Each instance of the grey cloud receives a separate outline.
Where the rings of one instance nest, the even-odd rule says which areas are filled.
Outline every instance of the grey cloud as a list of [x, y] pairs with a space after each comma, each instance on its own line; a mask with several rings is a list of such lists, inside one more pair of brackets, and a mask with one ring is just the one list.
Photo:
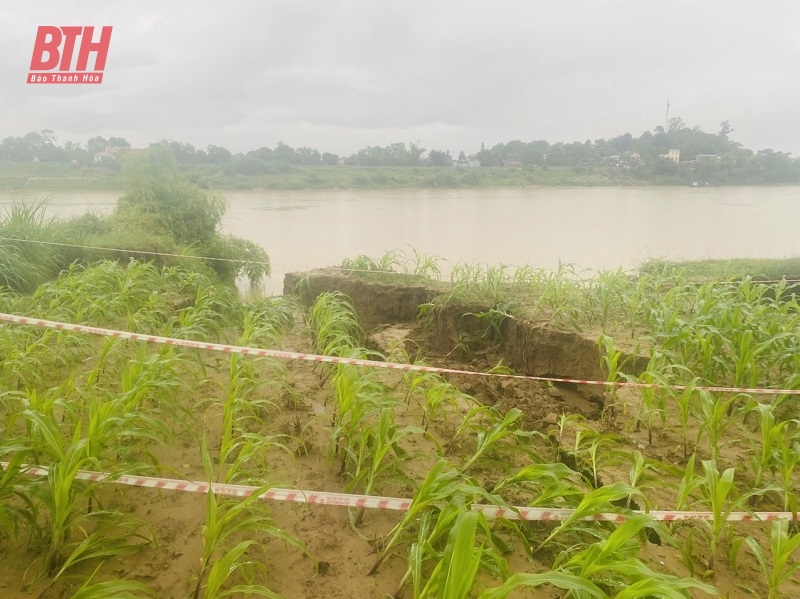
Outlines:
[[[430, 147], [460, 150], [512, 139], [584, 140], [649, 130], [663, 121], [666, 99], [672, 101], [672, 114], [713, 131], [724, 118], [733, 122], [735, 138], [748, 146], [800, 152], [800, 121], [792, 99], [800, 96], [800, 79], [795, 75], [800, 56], [800, 2], [781, 0], [763, 6], [741, 1], [646, 3], [634, 0], [553, 2], [507, 1], [492, 4], [475, 0], [394, 3], [357, 0], [326, 2], [261, 1], [170, 3], [142, 0], [101, 4], [80, 0], [67, 4], [50, 0], [20, 5], [0, 25], [0, 135], [18, 135], [47, 123], [62, 139], [124, 133], [138, 146], [167, 137], [201, 145], [214, 142], [238, 152], [282, 141], [346, 154], [365, 145], [422, 139]], [[114, 29], [104, 83], [100, 86], [27, 86], [24, 81], [38, 24], [113, 24]]]

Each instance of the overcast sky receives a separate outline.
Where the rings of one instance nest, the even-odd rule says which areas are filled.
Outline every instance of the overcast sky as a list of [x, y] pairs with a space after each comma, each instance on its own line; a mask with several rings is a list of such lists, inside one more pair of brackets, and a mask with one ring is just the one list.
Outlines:
[[[59, 142], [120, 135], [139, 148], [162, 138], [184, 141], [199, 147], [217, 143], [237, 153], [282, 142], [346, 155], [365, 146], [414, 141], [425, 148], [473, 151], [511, 140], [585, 141], [631, 132], [635, 136], [664, 123], [668, 98], [671, 115], [715, 133], [724, 119], [736, 129], [730, 137], [753, 149], [771, 148], [800, 155], [800, 0], [753, 1], [729, 0], [497, 0], [402, 0], [249, 0], [170, 2], [147, 0], [84, 1], [4, 2], [0, 19], [0, 138], [43, 129], [55, 130]], [[39, 25], [112, 25], [113, 32], [102, 85], [29, 85], [25, 82]]]

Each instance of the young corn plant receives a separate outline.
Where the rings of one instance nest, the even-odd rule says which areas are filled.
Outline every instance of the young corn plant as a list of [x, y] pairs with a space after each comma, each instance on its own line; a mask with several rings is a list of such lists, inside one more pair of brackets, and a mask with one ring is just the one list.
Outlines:
[[602, 486], [599, 474], [602, 469], [614, 465], [619, 464], [622, 460], [623, 455], [619, 449], [619, 437], [609, 433], [601, 433], [590, 426], [583, 425], [576, 433], [573, 451], [571, 453], [577, 463], [587, 466], [590, 478], [589, 482], [595, 489]]
[[460, 418], [464, 406], [470, 406], [474, 405], [475, 401], [472, 397], [460, 391], [450, 383], [445, 382], [441, 382], [430, 387], [426, 390], [423, 407], [423, 428], [426, 432], [431, 424], [440, 414], [446, 422], [448, 419], [448, 414], [454, 414]]
[[390, 556], [397, 545], [406, 540], [411, 540], [416, 537], [412, 533], [413, 528], [420, 525], [427, 513], [441, 511], [446, 505], [468, 506], [478, 498], [483, 499], [485, 503], [505, 505], [501, 498], [484, 490], [474, 479], [465, 476], [459, 471], [452, 468], [446, 460], [440, 459], [433, 465], [415, 493], [410, 506], [399, 523], [391, 530], [368, 575], [375, 575], [385, 560]]
[[[582, 579], [590, 581], [602, 589], [629, 589], [634, 585], [650, 584], [657, 596], [686, 596], [685, 590], [696, 589], [711, 594], [716, 594], [716, 589], [709, 585], [701, 583], [690, 578], [681, 578], [656, 572], [636, 557], [641, 547], [639, 535], [646, 526], [654, 529], [661, 539], [670, 539], [669, 534], [664, 527], [645, 514], [632, 516], [614, 530], [608, 537], [577, 551], [568, 550], [560, 556], [556, 563], [560, 570]], [[576, 593], [575, 597], [580, 597], [581, 593]]]
[[353, 349], [361, 346], [364, 334], [351, 300], [345, 295], [340, 292], [327, 292], [319, 295], [309, 311], [308, 319], [317, 352], [322, 354], [340, 356], [347, 353]]
[[[479, 599], [505, 599], [512, 593], [520, 589], [536, 588], [547, 585], [553, 586], [571, 593], [573, 597], [588, 597], [594, 599], [609, 599], [609, 595], [602, 589], [590, 581], [577, 576], [559, 571], [551, 571], [539, 574], [517, 573], [510, 576], [499, 586], [485, 590], [479, 595]], [[643, 595], [633, 595], [639, 598]]]
[[[9, 398], [13, 398], [6, 424], [6, 438], [11, 444], [7, 451], [30, 451], [33, 462], [38, 463], [48, 455], [49, 447], [39, 442], [41, 429], [37, 417], [42, 419], [46, 423], [55, 423], [63, 418], [62, 410], [70, 411], [71, 407], [63, 398], [65, 388], [73, 386], [71, 378], [60, 387], [46, 392], [40, 392], [34, 389], [21, 393], [8, 394]], [[27, 415], [32, 412], [36, 417]], [[56, 432], [61, 432], [56, 428]]]
[[532, 286], [536, 281], [545, 276], [544, 270], [533, 267], [527, 264], [515, 269], [511, 279], [511, 285], [515, 288], [524, 288]]
[[223, 330], [234, 322], [235, 315], [239, 312], [240, 304], [233, 289], [220, 285], [209, 285], [197, 289], [194, 304], [178, 312], [178, 332], [183, 338], [201, 341], [214, 341], [219, 340]]
[[643, 422], [648, 432], [648, 445], [653, 446], [654, 419], [659, 418], [661, 425], [661, 433], [666, 428], [667, 416], [667, 400], [675, 394], [671, 390], [671, 385], [681, 371], [688, 371], [685, 367], [673, 363], [674, 357], [668, 353], [654, 348], [651, 351], [651, 357], [645, 370], [639, 377], [625, 377], [639, 383], [656, 386], [642, 388], [641, 393], [642, 401], [640, 409], [635, 421], [636, 431]]
[[[413, 579], [414, 599], [421, 599], [435, 596], [444, 599], [464, 599], [469, 596], [476, 580], [479, 570], [484, 570], [496, 578], [507, 578], [509, 574], [505, 559], [500, 555], [494, 541], [497, 537], [492, 531], [486, 518], [482, 513], [468, 510], [463, 507], [449, 505], [439, 512], [434, 522], [432, 517], [424, 517], [417, 540], [410, 548], [409, 568], [401, 586], [409, 576]], [[435, 564], [423, 586], [423, 564], [432, 560]], [[444, 541], [444, 549], [437, 550]]]
[[[26, 410], [22, 416], [33, 424], [34, 436], [20, 440], [22, 446], [27, 445], [27, 455], [33, 454], [33, 446], [39, 445], [40, 455], [47, 455], [50, 462], [46, 484], [37, 485], [31, 489], [31, 496], [37, 504], [37, 509], [46, 511], [49, 517], [49, 528], [47, 536], [47, 546], [40, 560], [40, 569], [34, 580], [53, 575], [53, 582], [77, 565], [85, 561], [133, 553], [153, 540], [136, 533], [142, 523], [115, 512], [95, 511], [77, 515], [78, 504], [92, 496], [94, 485], [77, 480], [78, 472], [83, 469], [101, 470], [101, 463], [88, 455], [89, 440], [81, 435], [81, 426], [77, 426], [71, 441], [67, 444], [55, 422], [41, 413]], [[142, 538], [141, 542], [129, 542], [137, 537]]]
[[365, 255], [360, 255], [353, 259], [348, 258], [344, 258], [339, 267], [340, 269], [345, 270], [354, 271], [381, 271], [381, 265], [374, 259]]
[[[2, 365], [3, 379], [7, 381], [16, 381], [14, 388], [18, 390], [43, 386], [45, 367], [42, 357], [47, 353], [46, 337], [53, 333], [46, 333], [41, 336], [31, 337], [22, 344], [18, 343], [6, 350]], [[42, 340], [43, 336], [45, 338], [44, 346]]]
[[84, 582], [78, 590], [72, 595], [70, 599], [108, 599], [112, 597], [115, 599], [138, 599], [142, 597], [150, 597], [154, 595], [153, 590], [143, 584], [134, 581], [120, 580], [101, 582], [92, 582], [97, 573], [102, 565], [95, 568], [95, 571]]
[[[260, 497], [270, 486], [265, 486], [244, 499], [219, 499], [210, 488], [207, 494], [206, 517], [202, 532], [203, 549], [200, 568], [192, 595], [192, 599], [215, 599], [230, 596], [256, 596], [279, 599], [279, 595], [271, 591], [263, 582], [269, 577], [265, 563], [248, 555], [248, 551], [259, 546], [259, 539], [266, 537], [278, 538], [306, 553], [305, 549], [300, 541], [275, 525], [265, 503]], [[214, 469], [204, 437], [201, 449], [206, 478], [212, 481]]]
[[375, 259], [365, 255], [360, 255], [354, 259], [344, 259], [339, 267], [344, 270], [357, 271], [366, 271], [385, 272], [392, 273], [405, 271], [405, 267], [403, 263], [404, 253], [399, 250], [387, 250], [380, 259]]
[[[446, 382], [440, 375], [430, 372], [423, 372], [410, 370], [404, 373], [403, 378], [404, 385], [406, 389], [405, 400], [406, 405], [410, 405], [412, 397], [425, 395], [427, 389], [437, 384]], [[413, 363], [416, 365], [427, 365], [420, 360]]]
[[460, 468], [461, 472], [465, 473], [481, 462], [489, 462], [504, 468], [508, 468], [508, 462], [501, 457], [504, 452], [520, 453], [531, 458], [538, 459], [531, 447], [530, 439], [539, 433], [526, 431], [521, 428], [519, 421], [523, 415], [522, 411], [516, 408], [511, 408], [501, 419], [497, 418], [488, 428], [474, 418], [466, 418], [456, 435], [457, 437], [462, 430], [473, 429], [476, 434], [476, 449]]
[[[256, 463], [261, 470], [267, 469], [266, 458], [267, 450], [275, 448], [292, 453], [285, 443], [288, 435], [263, 435], [260, 431], [264, 426], [265, 413], [279, 409], [276, 404], [258, 393], [261, 388], [267, 384], [276, 384], [282, 388], [286, 374], [282, 365], [265, 358], [253, 358], [232, 353], [229, 359], [228, 379], [224, 398], [219, 403], [222, 409], [222, 428], [220, 437], [218, 459], [219, 469], [216, 480], [228, 483], [242, 475], [250, 464]], [[264, 379], [259, 378], [258, 370], [263, 371], [268, 369], [275, 375]]]
[[485, 265], [478, 263], [474, 263], [469, 264], [457, 262], [451, 270], [451, 282], [458, 286], [477, 285], [479, 281], [483, 278], [484, 268]]
[[130, 410], [123, 399], [103, 393], [102, 395], [79, 390], [83, 405], [72, 409], [71, 418], [77, 419], [76, 426], [85, 421], [86, 433], [86, 457], [95, 459], [104, 464], [127, 464], [129, 468], [143, 466], [140, 459], [144, 458], [155, 467], [159, 462], [147, 449], [147, 443], [167, 444], [175, 437], [160, 417], [148, 415], [147, 411], [138, 409]]
[[748, 328], [740, 332], [737, 331], [733, 338], [729, 340], [728, 349], [734, 364], [733, 376], [734, 386], [751, 388], [757, 387], [765, 381], [767, 374], [775, 365], [775, 354], [774, 349], [786, 339], [794, 336], [790, 333], [784, 333], [769, 337], [763, 341], [759, 342], [755, 339], [753, 329]]
[[500, 264], [499, 266], [491, 266], [487, 267], [483, 280], [478, 284], [477, 295], [485, 301], [491, 306], [497, 305], [507, 284], [509, 277], [507, 265]]
[[[688, 506], [698, 504], [708, 509], [712, 515], [711, 521], [703, 521], [706, 528], [709, 548], [707, 563], [708, 569], [713, 572], [720, 547], [729, 538], [730, 526], [728, 519], [733, 511], [749, 511], [747, 505], [751, 497], [763, 494], [773, 487], [750, 490], [742, 495], [738, 493], [734, 483], [735, 469], [729, 468], [720, 473], [714, 460], [706, 460], [702, 462], [703, 476], [694, 475], [695, 456], [693, 455], [689, 462], [678, 490], [677, 509], [681, 510]], [[694, 491], [699, 492], [700, 498], [691, 500]]]
[[578, 505], [587, 491], [586, 485], [578, 473], [561, 463], [542, 463], [528, 465], [517, 472], [502, 479], [491, 489], [492, 493], [503, 495], [512, 492], [516, 498], [521, 495], [525, 497], [526, 505], [533, 506], [558, 507], [574, 507]]
[[783, 510], [792, 512], [797, 520], [798, 508], [798, 494], [797, 487], [794, 481], [794, 477], [800, 463], [800, 423], [795, 420], [795, 428], [792, 432], [784, 428], [784, 436], [779, 445], [778, 466], [780, 478], [780, 485], [783, 501]]
[[770, 553], [769, 560], [766, 553], [759, 543], [751, 537], [746, 538], [746, 542], [756, 559], [764, 577], [768, 591], [767, 599], [778, 599], [784, 595], [779, 589], [800, 567], [800, 562], [795, 563], [791, 562], [793, 554], [800, 549], [800, 533], [790, 535], [788, 521], [780, 519], [772, 521], [770, 540]]
[[[630, 279], [620, 268], [616, 271], [602, 272], [598, 273], [595, 280], [597, 284], [594, 295], [599, 301], [601, 330], [605, 333], [607, 326], [611, 324], [611, 316], [620, 311], [616, 309], [622, 304], [624, 290], [630, 283]], [[614, 329], [617, 325], [615, 320]]]
[[754, 488], [760, 488], [765, 475], [768, 471], [775, 471], [780, 461], [780, 453], [781, 447], [786, 438], [786, 433], [791, 421], [776, 421], [773, 404], [753, 402], [747, 409], [755, 412], [759, 415], [760, 435], [760, 444], [756, 443], [751, 458], [751, 464], [754, 475]]
[[358, 449], [362, 435], [369, 426], [372, 418], [380, 413], [383, 408], [400, 405], [399, 401], [388, 396], [384, 387], [377, 379], [374, 372], [365, 372], [361, 369], [351, 366], [340, 364], [336, 367], [333, 381], [336, 405], [334, 410], [331, 435], [329, 445], [329, 459], [341, 459], [341, 473], [347, 470], [348, 460], [359, 453]]
[[14, 439], [6, 439], [0, 446], [0, 460], [9, 462], [5, 468], [0, 465], [0, 533], [4, 538], [17, 538], [22, 525], [30, 532], [32, 537], [40, 537], [42, 532], [38, 522], [38, 513], [37, 506], [31, 498], [33, 488], [37, 483], [21, 471], [30, 454], [25, 451], [15, 453], [16, 448]]
[[94, 366], [87, 375], [85, 385], [87, 390], [92, 388], [100, 382], [102, 376], [106, 375], [106, 370], [111, 367], [110, 362], [122, 352], [124, 345], [118, 338], [112, 337], [105, 337], [102, 342], [101, 347], [97, 356], [97, 360]]
[[627, 323], [630, 330], [631, 339], [635, 338], [637, 330], [646, 320], [651, 303], [651, 298], [657, 294], [657, 281], [655, 277], [647, 273], [640, 273], [633, 285], [623, 292], [623, 309], [627, 317]]
[[534, 555], [553, 542], [561, 535], [578, 533], [587, 531], [587, 525], [584, 520], [602, 513], [619, 513], [630, 514], [629, 510], [616, 506], [620, 500], [641, 496], [641, 491], [625, 483], [617, 482], [597, 488], [585, 494], [576, 507], [574, 512], [564, 519], [538, 546], [533, 552]]
[[171, 346], [163, 346], [151, 354], [145, 342], [137, 345], [136, 358], [128, 361], [120, 376], [120, 386], [116, 392], [127, 414], [132, 414], [146, 410], [150, 416], [160, 418], [165, 422], [173, 422], [173, 432], [176, 424], [184, 429], [191, 432], [191, 411], [174, 400], [175, 392], [185, 384], [181, 374], [188, 362], [178, 350]]
[[410, 261], [407, 269], [410, 274], [418, 275], [433, 279], [439, 279], [441, 275], [441, 270], [439, 266], [441, 259], [439, 256], [420, 252], [415, 248], [411, 247], [415, 257]]
[[295, 301], [284, 296], [263, 298], [245, 307], [240, 344], [245, 346], [254, 345], [260, 347], [280, 347], [283, 335], [291, 330], [295, 323], [295, 313], [298, 307]]
[[734, 395], [725, 399], [723, 395], [707, 392], [699, 392], [697, 396], [699, 400], [695, 414], [699, 424], [696, 441], [698, 446], [704, 435], [707, 438], [712, 461], [716, 461], [727, 430], [733, 422], [730, 413], [738, 400], [743, 397], [749, 400], [749, 396]]
[[[657, 488], [665, 478], [665, 474], [675, 474], [676, 469], [671, 467], [656, 460], [647, 459], [638, 451], [633, 453], [633, 458], [629, 474], [629, 481], [631, 486], [640, 490], [651, 489]], [[646, 496], [642, 494], [646, 506], [649, 508], [649, 503]], [[632, 500], [630, 497], [626, 507], [631, 508]]]
[[[598, 340], [598, 345], [602, 352], [601, 359], [601, 366], [606, 375], [606, 381], [610, 383], [618, 382], [622, 375], [622, 368], [626, 365], [622, 361], [622, 352], [617, 349], [612, 337], [602, 334]], [[618, 398], [617, 385], [608, 385], [605, 389], [605, 393], [610, 399], [607, 404], [612, 422], [616, 415], [616, 407]]]
[[441, 413], [446, 423], [449, 412], [460, 416], [463, 407], [472, 405], [474, 401], [472, 397], [461, 392], [453, 385], [445, 380], [439, 375], [434, 373], [410, 371], [407, 376], [408, 386], [406, 394], [406, 404], [410, 403], [411, 397], [420, 396], [423, 413], [421, 425], [426, 432], [431, 424]]
[[[409, 480], [400, 468], [402, 463], [415, 457], [400, 446], [405, 438], [413, 434], [424, 435], [424, 431], [416, 427], [407, 426], [400, 428], [396, 427], [393, 407], [385, 407], [381, 409], [377, 424], [362, 429], [356, 439], [350, 439], [345, 451], [349, 454], [354, 471], [352, 480], [347, 487], [348, 493], [360, 488], [363, 494], [368, 495], [372, 493], [379, 479], [389, 475], [404, 480]], [[355, 525], [361, 525], [365, 511], [363, 507], [356, 518]]]
[[690, 419], [695, 410], [696, 398], [697, 394], [709, 392], [702, 390], [696, 390], [696, 386], [700, 386], [700, 379], [695, 377], [687, 383], [683, 391], [674, 393], [675, 400], [678, 405], [681, 425], [683, 452], [683, 458], [686, 460], [689, 456], [688, 445], [689, 447], [689, 427]]

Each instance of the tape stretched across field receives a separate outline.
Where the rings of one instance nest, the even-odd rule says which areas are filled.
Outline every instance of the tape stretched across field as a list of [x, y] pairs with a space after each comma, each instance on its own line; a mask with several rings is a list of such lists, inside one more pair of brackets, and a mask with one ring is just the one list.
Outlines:
[[[627, 388], [684, 390], [690, 387], [684, 385], [665, 385], [654, 383], [643, 383], [616, 381], [602, 381], [482, 372], [371, 360], [338, 357], [278, 350], [272, 350], [194, 341], [128, 332], [41, 319], [4, 313], [0, 313], [0, 321], [112, 337], [129, 340], [171, 345], [190, 348], [288, 360], [297, 360], [380, 368], [396, 370], [506, 378], [543, 382]], [[800, 389], [743, 388], [716, 386], [695, 386], [691, 389], [715, 392], [772, 395], [800, 395]]]
[[[401, 511], [408, 511], [413, 500], [409, 499], [351, 494], [272, 488], [261, 493], [259, 497], [266, 500], [321, 505]], [[217, 495], [237, 497], [248, 497], [261, 489], [253, 486], [186, 481], [173, 479], [127, 475], [118, 475], [88, 471], [78, 471], [75, 479], [96, 482], [105, 482], [147, 488], [207, 494], [210, 490]], [[483, 513], [486, 517], [533, 521], [561, 521], [573, 515], [576, 510], [570, 509], [515, 507], [506, 507], [474, 504], [472, 509]], [[790, 512], [731, 512], [725, 519], [733, 522], [792, 520], [795, 516]], [[683, 511], [651, 511], [646, 513], [656, 520], [662, 521], [695, 520], [713, 520], [713, 512]], [[623, 522], [629, 515], [617, 513], [599, 513], [581, 519], [589, 521], [604, 521]], [[49, 469], [43, 467], [22, 466], [21, 470], [30, 476], [48, 476]], [[8, 463], [0, 462], [0, 467], [7, 468]], [[634, 511], [633, 515], [646, 512]]]

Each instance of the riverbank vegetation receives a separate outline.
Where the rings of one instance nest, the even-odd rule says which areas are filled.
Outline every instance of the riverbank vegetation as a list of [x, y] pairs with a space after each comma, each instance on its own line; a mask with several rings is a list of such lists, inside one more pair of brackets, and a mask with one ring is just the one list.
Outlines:
[[[220, 224], [227, 206], [223, 197], [190, 183], [182, 176], [169, 150], [159, 146], [135, 155], [126, 156], [122, 174], [127, 189], [110, 214], [87, 213], [69, 220], [47, 216], [47, 201], [32, 203], [13, 203], [0, 217], [0, 284], [15, 290], [28, 292], [76, 264], [88, 265], [102, 258], [123, 259], [144, 258], [162, 266], [191, 264], [191, 269], [214, 274], [230, 284], [243, 275], [256, 285], [270, 273], [269, 258], [259, 244], [220, 232]], [[213, 259], [209, 260], [191, 260], [194, 255]]]
[[[412, 144], [399, 143], [366, 147], [346, 157], [308, 147], [295, 148], [281, 142], [273, 148], [266, 146], [243, 153], [233, 153], [224, 147], [211, 145], [202, 150], [182, 141], [166, 140], [153, 144], [169, 148], [179, 169], [189, 181], [203, 188], [220, 189], [389, 188], [401, 187], [487, 187], [553, 185], [793, 185], [800, 184], [800, 159], [774, 149], [750, 150], [729, 138], [734, 129], [724, 120], [717, 133], [705, 133], [700, 126], [689, 127], [679, 118], [672, 118], [666, 128], [659, 126], [636, 137], [628, 133], [607, 139], [552, 143], [542, 140], [525, 141], [515, 140], [452, 155], [447, 150], [425, 149]], [[19, 137], [7, 137], [0, 142], [0, 189], [122, 189], [121, 155], [138, 152], [125, 139], [96, 137], [82, 143], [69, 141], [59, 145], [53, 131], [48, 130]]]

